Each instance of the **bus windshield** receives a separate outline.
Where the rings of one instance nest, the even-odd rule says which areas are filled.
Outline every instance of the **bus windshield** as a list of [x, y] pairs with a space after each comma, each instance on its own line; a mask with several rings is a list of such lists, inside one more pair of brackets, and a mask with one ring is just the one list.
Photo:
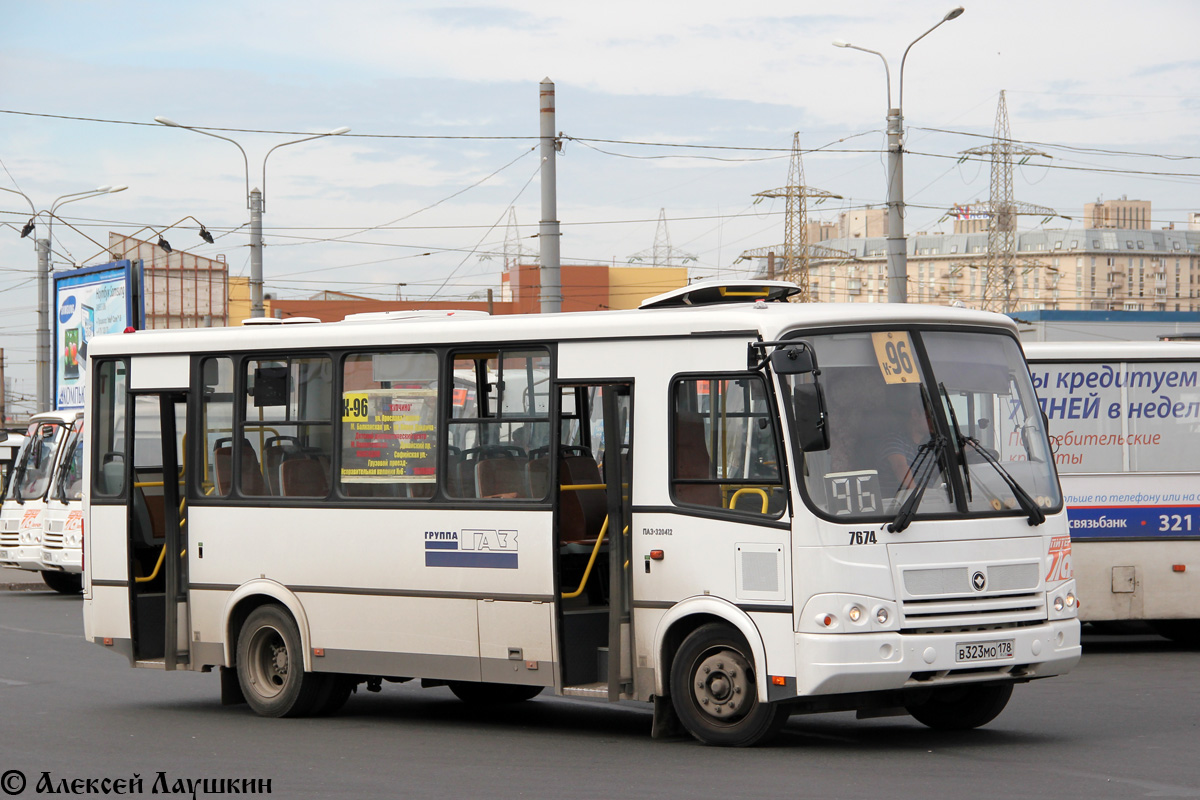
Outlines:
[[[808, 336], [820, 366], [819, 381], [824, 394], [829, 449], [805, 453], [804, 487], [814, 509], [839, 521], [894, 518], [910, 498], [909, 511], [925, 516], [1028, 513], [1035, 522], [1040, 508], [1056, 508], [1060, 503], [1058, 486], [1038, 405], [1017, 342], [1005, 335], [942, 331], [889, 330]], [[785, 383], [813, 380], [810, 375], [785, 376]]]
[[83, 455], [84, 442], [83, 435], [83, 422], [81, 418], [75, 423], [63, 449], [58, 476], [52, 491], [52, 499], [68, 502], [78, 501], [82, 499]]
[[49, 485], [54, 464], [54, 459], [61, 423], [55, 422], [41, 422], [30, 426], [27, 440], [18, 459], [18, 464], [14, 470], [7, 498], [20, 501], [44, 498]]

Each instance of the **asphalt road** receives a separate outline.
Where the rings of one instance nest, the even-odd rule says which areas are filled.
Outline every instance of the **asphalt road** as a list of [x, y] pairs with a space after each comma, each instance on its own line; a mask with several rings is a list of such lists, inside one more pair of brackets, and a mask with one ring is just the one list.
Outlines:
[[141, 794], [186, 794], [187, 779], [269, 779], [271, 795], [282, 797], [571, 798], [1081, 798], [1200, 797], [1200, 768], [1195, 761], [1200, 735], [1200, 654], [1151, 636], [1086, 638], [1084, 662], [1071, 675], [1018, 687], [1007, 710], [988, 727], [965, 734], [935, 733], [904, 717], [858, 721], [850, 713], [793, 718], [773, 746], [744, 750], [707, 748], [685, 739], [663, 742], [649, 739], [650, 713], [645, 706], [596, 704], [545, 697], [502, 711], [480, 711], [461, 704], [446, 690], [387, 684], [380, 694], [359, 693], [333, 718], [285, 720], [257, 718], [244, 706], [220, 707], [217, 675], [131, 670], [124, 660], [82, 640], [80, 599], [37, 589], [0, 592], [0, 791], [17, 787], [16, 770], [26, 779], [21, 797], [33, 797], [46, 772], [54, 789], [104, 787], [98, 781], [141, 778]]

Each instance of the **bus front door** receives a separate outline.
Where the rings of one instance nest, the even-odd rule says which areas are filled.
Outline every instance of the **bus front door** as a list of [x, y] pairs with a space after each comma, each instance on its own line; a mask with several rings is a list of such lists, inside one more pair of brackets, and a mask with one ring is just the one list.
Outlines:
[[132, 452], [127, 479], [130, 490], [127, 530], [128, 542], [131, 628], [134, 659], [138, 662], [161, 662], [168, 671], [188, 662], [187, 563], [187, 548], [183, 458], [183, 444], [187, 418], [185, 393], [137, 394], [133, 400], [133, 423], [128, 434]]
[[560, 424], [556, 516], [561, 668], [564, 694], [616, 700], [632, 692], [631, 625], [631, 591], [628, 553], [632, 462], [632, 385], [628, 383], [559, 386], [557, 395]]

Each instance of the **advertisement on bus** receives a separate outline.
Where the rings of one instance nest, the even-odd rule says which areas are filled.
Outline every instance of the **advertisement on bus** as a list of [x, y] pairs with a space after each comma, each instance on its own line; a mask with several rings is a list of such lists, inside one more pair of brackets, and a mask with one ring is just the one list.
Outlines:
[[130, 325], [140, 327], [135, 316], [133, 261], [124, 260], [55, 274], [55, 329], [53, 355], [55, 382], [55, 408], [62, 410], [83, 408], [85, 399], [86, 360], [89, 341], [96, 336], [121, 332]]
[[1163, 361], [1124, 362], [1115, 360], [1096, 362], [1045, 362], [1032, 364], [1032, 375], [1042, 408], [1049, 419], [1051, 438], [1068, 508], [1073, 539], [1183, 538], [1200, 536], [1200, 492], [1195, 482], [1196, 454], [1191, 444], [1200, 430], [1200, 388], [1196, 363]]

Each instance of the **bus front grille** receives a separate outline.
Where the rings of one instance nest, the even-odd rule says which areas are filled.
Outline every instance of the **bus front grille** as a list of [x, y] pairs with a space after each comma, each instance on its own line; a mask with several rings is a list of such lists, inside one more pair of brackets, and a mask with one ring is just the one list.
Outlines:
[[902, 631], [980, 629], [1014, 627], [1047, 619], [1045, 594], [1035, 593], [976, 597], [949, 597], [933, 599], [909, 599], [902, 603]]

